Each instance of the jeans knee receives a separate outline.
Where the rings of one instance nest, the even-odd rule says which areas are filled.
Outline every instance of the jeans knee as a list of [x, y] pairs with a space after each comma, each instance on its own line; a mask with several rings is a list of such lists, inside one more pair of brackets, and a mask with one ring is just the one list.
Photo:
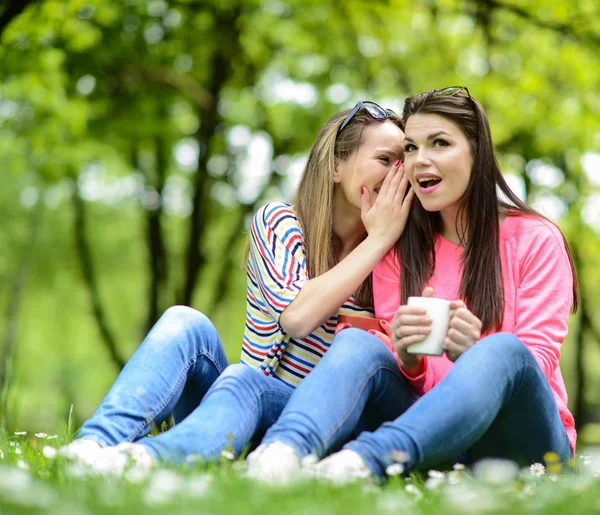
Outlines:
[[212, 323], [208, 317], [199, 311], [188, 306], [180, 305], [175, 305], [166, 309], [160, 320], [162, 322], [163, 320], [169, 323], [173, 323], [186, 328], [190, 327], [212, 325]]
[[151, 340], [153, 344], [175, 344], [179, 345], [184, 344], [191, 347], [189, 351], [194, 353], [200, 350], [218, 350], [216, 349], [207, 349], [212, 345], [221, 346], [217, 331], [208, 317], [202, 313], [192, 308], [185, 306], [177, 305], [167, 309], [153, 328], [150, 334], [152, 336]]
[[247, 365], [240, 363], [228, 365], [219, 378], [219, 383], [225, 385], [225, 384], [239, 392], [249, 392], [260, 388], [261, 379], [266, 378], [261, 372]]
[[483, 338], [473, 349], [478, 349], [480, 353], [484, 353], [488, 359], [499, 362], [504, 361], [509, 361], [513, 363], [517, 360], [533, 360], [532, 354], [523, 342], [514, 334], [501, 332]]
[[331, 347], [328, 351], [329, 359], [336, 359], [341, 361], [350, 360], [360, 362], [364, 364], [369, 363], [385, 363], [390, 360], [395, 362], [392, 354], [386, 344], [381, 340], [375, 336], [363, 330], [355, 328], [349, 328], [343, 330], [335, 337]]

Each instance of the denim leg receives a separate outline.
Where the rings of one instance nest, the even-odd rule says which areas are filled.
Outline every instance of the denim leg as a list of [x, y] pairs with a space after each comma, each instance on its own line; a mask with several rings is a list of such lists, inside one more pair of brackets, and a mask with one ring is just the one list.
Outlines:
[[375, 433], [364, 433], [345, 447], [359, 453], [376, 475], [383, 476], [391, 454], [395, 450], [406, 451], [410, 457], [408, 468], [426, 467], [447, 461], [464, 452], [472, 459], [490, 456], [511, 458], [523, 464], [542, 460], [544, 452], [554, 451], [565, 461], [572, 455], [562, 422], [548, 382], [529, 350], [513, 334], [499, 333], [485, 338], [462, 355], [444, 379], [396, 420], [383, 424]]
[[274, 377], [265, 376], [262, 372], [243, 364], [235, 364], [229, 366], [215, 382], [200, 404], [184, 421], [156, 437], [143, 439], [139, 443], [145, 445], [153, 456], [164, 462], [179, 464], [184, 462], [192, 457], [196, 460], [206, 462], [217, 459], [225, 448], [231, 448], [235, 455], [239, 455], [255, 436], [263, 434], [278, 418], [293, 392], [293, 387]]
[[385, 344], [373, 335], [358, 329], [346, 329], [336, 336], [332, 345], [320, 362], [302, 382], [292, 396], [281, 416], [265, 436], [263, 443], [279, 441], [293, 447], [300, 457], [313, 453], [321, 457], [330, 450], [346, 442], [359, 422], [362, 427], [376, 427], [386, 420], [394, 420], [418, 399], [417, 395], [412, 391], [399, 371], [394, 357]]
[[152, 329], [122, 371], [105, 398], [92, 417], [84, 423], [77, 436], [94, 439], [102, 445], [114, 445], [127, 441], [134, 441], [148, 434], [152, 426], [161, 424], [172, 410], [177, 421], [186, 417], [200, 402], [207, 391], [227, 365], [225, 353], [215, 328], [207, 317], [194, 309], [183, 306], [175, 306], [168, 309]]

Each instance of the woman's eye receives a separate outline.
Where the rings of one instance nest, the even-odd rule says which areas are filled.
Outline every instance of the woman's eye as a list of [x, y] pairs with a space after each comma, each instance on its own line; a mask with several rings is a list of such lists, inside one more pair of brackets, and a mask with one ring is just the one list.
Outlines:
[[442, 139], [435, 139], [433, 143], [434, 147], [444, 147], [449, 146], [449, 143], [446, 141]]
[[382, 163], [389, 164], [390, 160], [388, 157], [384, 156], [381, 156], [378, 158]]
[[407, 144], [404, 148], [405, 153], [411, 152], [412, 151], [416, 149], [416, 147], [415, 146], [411, 144]]

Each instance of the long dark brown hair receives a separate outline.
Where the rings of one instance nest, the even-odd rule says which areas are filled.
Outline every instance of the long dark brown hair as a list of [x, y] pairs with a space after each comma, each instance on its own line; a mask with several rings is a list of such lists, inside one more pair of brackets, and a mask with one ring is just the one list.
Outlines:
[[[504, 292], [500, 253], [500, 219], [507, 216], [531, 216], [548, 220], [523, 202], [511, 191], [502, 174], [495, 154], [488, 119], [480, 104], [462, 92], [451, 96], [440, 95], [435, 89], [409, 98], [404, 103], [403, 120], [405, 124], [410, 116], [418, 114], [434, 114], [444, 117], [458, 126], [468, 140], [473, 160], [470, 179], [459, 208], [456, 228], [464, 250], [462, 256], [462, 277], [459, 294], [471, 311], [482, 321], [482, 333], [501, 329], [504, 315]], [[435, 259], [435, 239], [442, 229], [440, 212], [427, 212], [416, 198], [412, 203], [410, 215], [396, 249], [399, 255], [401, 264], [401, 303], [406, 304], [408, 297], [421, 295], [424, 286], [434, 273]], [[579, 292], [576, 273], [571, 253], [563, 234], [563, 240], [573, 273], [573, 300], [572, 313], [576, 312], [579, 302]], [[466, 224], [461, 224], [460, 220], [466, 220]]]

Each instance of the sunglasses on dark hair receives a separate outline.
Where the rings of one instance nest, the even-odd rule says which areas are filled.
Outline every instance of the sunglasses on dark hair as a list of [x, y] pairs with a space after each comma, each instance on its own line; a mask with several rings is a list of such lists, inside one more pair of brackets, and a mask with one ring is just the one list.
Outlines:
[[387, 119], [391, 116], [397, 116], [395, 112], [390, 109], [385, 109], [373, 102], [369, 101], [359, 101], [350, 112], [338, 129], [337, 134], [339, 135], [344, 128], [348, 125], [359, 110], [364, 108], [369, 113], [372, 118], [377, 119]]
[[450, 86], [440, 90], [436, 90], [436, 93], [441, 96], [453, 96], [459, 93], [464, 92], [467, 96], [470, 103], [474, 111], [476, 112], [475, 104], [471, 96], [467, 87], [461, 86]]

